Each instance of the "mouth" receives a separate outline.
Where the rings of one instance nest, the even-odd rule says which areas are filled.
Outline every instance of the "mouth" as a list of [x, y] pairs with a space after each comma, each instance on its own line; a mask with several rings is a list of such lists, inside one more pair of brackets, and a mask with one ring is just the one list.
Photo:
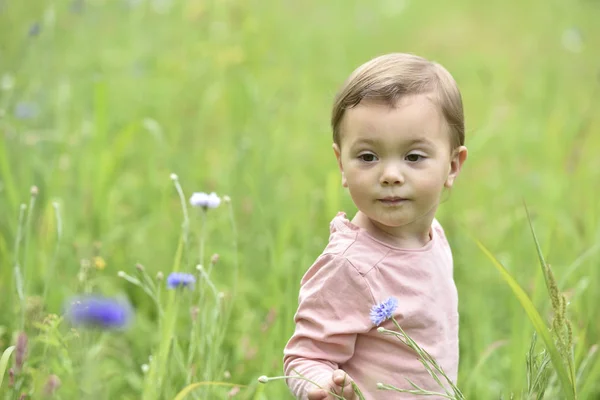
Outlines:
[[400, 197], [394, 196], [389, 196], [384, 198], [378, 199], [378, 201], [384, 204], [389, 205], [397, 205], [405, 202], [409, 200], [408, 199]]

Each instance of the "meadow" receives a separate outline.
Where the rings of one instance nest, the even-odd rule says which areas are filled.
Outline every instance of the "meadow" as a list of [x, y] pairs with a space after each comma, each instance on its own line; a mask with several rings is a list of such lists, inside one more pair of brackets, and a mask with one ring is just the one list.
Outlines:
[[[459, 300], [461, 353], [458, 384], [467, 399], [529, 399], [527, 356], [535, 329], [526, 310], [478, 240], [522, 287], [548, 327], [552, 327], [552, 305], [524, 205], [528, 208], [541, 250], [568, 302], [565, 312], [572, 325], [573, 381], [579, 399], [600, 399], [599, 319], [600, 245], [600, 113], [600, 2], [594, 0], [458, 1], [448, 2], [398, 0], [364, 1], [106, 0], [0, 1], [0, 356], [0, 399], [173, 399], [189, 384], [218, 381], [221, 385], [196, 385], [184, 398], [291, 399], [283, 381], [258, 384], [257, 377], [281, 375], [283, 348], [292, 333], [300, 279], [328, 241], [329, 222], [339, 210], [353, 216], [355, 208], [342, 186], [331, 147], [330, 110], [335, 92], [354, 67], [379, 54], [398, 51], [415, 53], [442, 63], [455, 76], [464, 95], [469, 157], [458, 181], [437, 214], [453, 247]], [[72, 327], [65, 315], [65, 303], [84, 293], [98, 293], [130, 303], [134, 316], [126, 329], [105, 331]], [[166, 279], [173, 270], [196, 274], [195, 290], [168, 290]], [[188, 201], [194, 192], [215, 192], [222, 200], [217, 208], [192, 207]], [[576, 398], [561, 389], [561, 379], [551, 374], [545, 399]], [[539, 337], [535, 354], [545, 350]]]

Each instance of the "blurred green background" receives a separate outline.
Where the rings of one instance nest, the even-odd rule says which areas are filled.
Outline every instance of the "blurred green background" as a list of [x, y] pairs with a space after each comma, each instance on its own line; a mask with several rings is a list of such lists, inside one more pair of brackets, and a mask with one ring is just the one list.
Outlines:
[[[230, 195], [238, 230], [240, 275], [222, 353], [233, 382], [253, 385], [238, 396], [274, 399], [290, 398], [281, 380], [255, 390], [256, 376], [281, 374], [283, 348], [292, 332], [300, 278], [327, 243], [329, 222], [339, 209], [353, 216], [355, 209], [342, 187], [331, 147], [330, 110], [335, 92], [355, 66], [386, 52], [412, 52], [442, 63], [455, 77], [464, 95], [469, 156], [457, 185], [440, 209], [439, 217], [453, 246], [461, 316], [461, 352], [459, 384], [470, 399], [489, 399], [520, 392], [526, 386], [525, 357], [533, 330], [519, 303], [468, 234], [472, 234], [489, 247], [527, 290], [544, 316], [548, 316], [549, 304], [523, 206], [528, 205], [545, 254], [570, 302], [568, 312], [575, 329], [577, 366], [599, 340], [600, 222], [600, 116], [600, 2], [591, 0], [515, 1], [290, 1], [178, 0], [80, 1], [0, 0], [0, 306], [0, 351], [12, 343], [18, 312], [12, 265], [20, 203], [29, 204], [31, 186], [38, 186], [30, 243], [25, 250], [25, 279], [30, 297], [40, 293], [46, 283], [51, 289], [42, 313], [59, 313], [64, 298], [76, 292], [81, 261], [102, 257], [107, 265], [94, 276], [97, 289], [107, 294], [126, 293], [138, 311], [135, 325], [124, 340], [128, 349], [116, 367], [141, 377], [139, 366], [148, 359], [156, 319], [146, 295], [116, 276], [141, 262], [151, 274], [170, 271], [181, 230], [182, 209], [169, 175], [176, 172], [188, 198], [195, 190]], [[227, 294], [232, 290], [234, 253], [228, 212], [222, 206], [208, 215], [206, 252], [222, 255], [213, 275], [217, 287]], [[593, 356], [581, 381], [580, 399], [600, 397], [600, 363]], [[60, 204], [64, 234], [58, 253], [57, 274], [47, 274], [57, 235], [52, 202]], [[112, 396], [136, 398], [134, 380], [113, 386]], [[194, 243], [198, 234], [198, 213], [192, 213]]]

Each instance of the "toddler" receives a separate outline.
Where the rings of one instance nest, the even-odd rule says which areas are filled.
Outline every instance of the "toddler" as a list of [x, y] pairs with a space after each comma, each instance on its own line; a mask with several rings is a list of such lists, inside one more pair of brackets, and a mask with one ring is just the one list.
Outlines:
[[[320, 385], [322, 389], [302, 379], [287, 379], [287, 384], [295, 397], [306, 400], [335, 399], [328, 391], [333, 391], [347, 399], [356, 399], [350, 382], [355, 381], [367, 400], [412, 399], [414, 395], [376, 389], [377, 381], [411, 390], [406, 377], [421, 387], [436, 392], [444, 391], [430, 376], [413, 351], [393, 336], [380, 334], [369, 317], [371, 307], [391, 297], [399, 300], [394, 316], [406, 333], [433, 356], [452, 380], [456, 382], [459, 356], [457, 292], [453, 278], [452, 253], [442, 227], [435, 217], [444, 189], [452, 187], [467, 156], [464, 140], [464, 119], [461, 95], [451, 74], [440, 65], [414, 55], [395, 53], [378, 57], [362, 65], [352, 73], [336, 96], [332, 110], [333, 148], [341, 174], [342, 185], [348, 189], [358, 211], [350, 221], [342, 211], [331, 221], [329, 243], [301, 280], [298, 308], [295, 317], [295, 331], [284, 349], [285, 375], [294, 376], [298, 373]], [[397, 331], [391, 320], [386, 320], [380, 326]]]

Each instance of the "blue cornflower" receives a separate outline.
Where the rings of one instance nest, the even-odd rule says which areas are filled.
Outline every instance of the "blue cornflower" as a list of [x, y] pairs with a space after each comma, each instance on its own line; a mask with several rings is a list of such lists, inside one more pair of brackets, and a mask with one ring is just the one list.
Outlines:
[[33, 37], [39, 35], [39, 34], [41, 30], [41, 26], [39, 22], [36, 22], [30, 26], [28, 33], [28, 36]]
[[14, 114], [17, 119], [26, 120], [36, 118], [39, 114], [39, 106], [35, 103], [22, 101], [17, 103], [14, 110]]
[[168, 276], [167, 281], [167, 287], [171, 289], [182, 287], [186, 287], [193, 286], [196, 281], [194, 275], [187, 273], [177, 272], [173, 272]]
[[372, 307], [370, 314], [371, 320], [375, 326], [378, 326], [386, 320], [391, 318], [398, 304], [398, 299], [391, 297], [386, 300]]
[[88, 295], [72, 299], [67, 306], [66, 315], [72, 324], [76, 326], [86, 326], [97, 327], [106, 329], [117, 328], [122, 328], [127, 325], [132, 315], [132, 311], [129, 305], [121, 301], [114, 299], [100, 296]]

